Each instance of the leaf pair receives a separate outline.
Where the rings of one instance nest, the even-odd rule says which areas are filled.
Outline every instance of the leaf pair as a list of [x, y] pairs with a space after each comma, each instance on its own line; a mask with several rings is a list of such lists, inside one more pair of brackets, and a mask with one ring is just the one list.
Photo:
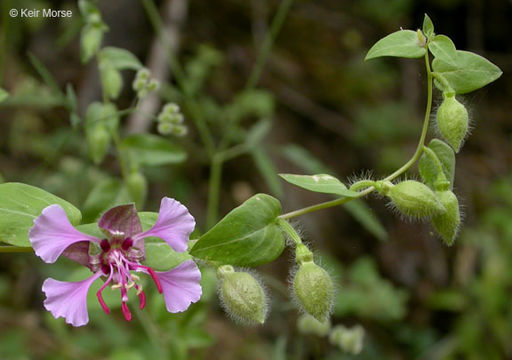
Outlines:
[[[483, 57], [472, 52], [457, 50], [451, 40], [445, 35], [434, 35], [434, 27], [429, 17], [425, 15], [423, 31], [400, 30], [389, 35], [380, 40], [369, 50], [365, 60], [386, 56], [410, 58], [419, 58], [424, 56], [428, 48], [435, 58], [432, 63], [435, 78], [443, 78], [450, 88], [458, 94], [464, 94], [478, 89], [494, 81], [500, 77], [502, 72], [498, 67]], [[449, 90], [440, 82], [436, 80], [436, 86], [443, 90]]]

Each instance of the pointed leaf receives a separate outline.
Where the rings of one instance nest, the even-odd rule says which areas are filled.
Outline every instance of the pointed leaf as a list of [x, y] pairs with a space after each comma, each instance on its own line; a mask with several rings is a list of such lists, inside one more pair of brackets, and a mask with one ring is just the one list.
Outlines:
[[[472, 52], [457, 50], [450, 39], [443, 35], [437, 35], [429, 45], [429, 49], [435, 57], [432, 63], [432, 67], [435, 72], [440, 74], [445, 78], [456, 93], [461, 94], [467, 93], [478, 89], [494, 81], [500, 77], [502, 72], [498, 67], [483, 57]], [[436, 85], [441, 88], [440, 84], [436, 83]]]
[[336, 178], [330, 175], [325, 174], [309, 175], [280, 174], [279, 174], [285, 181], [305, 189], [316, 192], [339, 195], [346, 197], [358, 197], [359, 193], [347, 189], [347, 187]]
[[[453, 150], [449, 145], [438, 139], [433, 139], [428, 146], [435, 154], [441, 165], [442, 170], [446, 178], [450, 183], [450, 190], [453, 186], [455, 167], [455, 155]], [[426, 185], [433, 189], [435, 188], [435, 184], [438, 178], [439, 167], [436, 163], [436, 159], [433, 159], [428, 153], [423, 153], [418, 165], [419, 171], [422, 178]]]
[[434, 26], [432, 21], [428, 15], [426, 14], [425, 13], [422, 30], [424, 34], [428, 38], [432, 37], [432, 36], [434, 33]]
[[28, 231], [33, 226], [33, 222], [36, 217], [40, 215], [41, 211], [48, 206], [54, 204], [58, 204], [63, 207], [70, 221], [74, 225], [80, 224], [81, 218], [81, 214], [78, 209], [68, 202], [46, 191], [36, 187], [20, 183], [4, 183], [0, 185], [0, 241], [17, 246], [31, 246], [28, 237]]
[[424, 47], [419, 42], [418, 36], [417, 32], [410, 30], [400, 30], [391, 34], [390, 34], [383, 38], [373, 45], [366, 56], [365, 60], [371, 59], [384, 56], [389, 56], [409, 58], [419, 58], [425, 55], [426, 51]]
[[257, 194], [229, 213], [218, 223], [200, 238], [190, 251], [191, 255], [202, 259], [216, 261], [237, 266], [255, 266], [270, 262], [281, 254], [285, 245], [285, 240], [277, 221], [281, 211], [281, 206], [278, 200], [266, 194]]

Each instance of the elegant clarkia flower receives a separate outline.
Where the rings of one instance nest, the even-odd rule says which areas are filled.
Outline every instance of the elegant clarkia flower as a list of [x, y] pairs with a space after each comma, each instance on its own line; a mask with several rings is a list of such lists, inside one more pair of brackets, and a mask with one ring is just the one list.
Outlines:
[[103, 278], [105, 282], [96, 294], [99, 302], [104, 311], [109, 315], [110, 311], [103, 299], [102, 292], [109, 284], [114, 289], [118, 288], [121, 294], [122, 312], [126, 320], [131, 320], [131, 313], [127, 305], [128, 299], [128, 291], [133, 288], [138, 296], [140, 309], [144, 309], [146, 297], [138, 276], [134, 272], [145, 273], [152, 278], [159, 292], [163, 294], [167, 310], [172, 313], [185, 311], [193, 303], [198, 301], [202, 292], [199, 282], [201, 277], [200, 271], [191, 259], [166, 272], [160, 272], [142, 264], [145, 258], [144, 238], [149, 237], [157, 237], [162, 239], [176, 251], [181, 252], [186, 250], [189, 237], [195, 226], [195, 221], [186, 208], [176, 200], [163, 197], [157, 221], [149, 230], [143, 232], [134, 204], [115, 207], [107, 211], [99, 220], [98, 226], [106, 237], [102, 239], [82, 233], [71, 225], [63, 208], [58, 205], [50, 205], [43, 210], [40, 216], [35, 219], [29, 235], [35, 253], [47, 263], [54, 263], [61, 254], [87, 267], [94, 273], [90, 278], [76, 282], [64, 282], [49, 278], [44, 281], [42, 289], [46, 296], [44, 306], [55, 318], [64, 317], [67, 323], [77, 326], [85, 325], [88, 321], [87, 294], [92, 283], [99, 278]]

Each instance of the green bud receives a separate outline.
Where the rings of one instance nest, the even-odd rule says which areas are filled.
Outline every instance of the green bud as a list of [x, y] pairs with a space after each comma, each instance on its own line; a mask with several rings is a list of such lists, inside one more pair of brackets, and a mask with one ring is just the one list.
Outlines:
[[169, 121], [174, 124], [176, 124], [178, 125], [183, 123], [184, 122], [184, 118], [183, 114], [179, 113], [177, 113], [172, 115], [171, 114]]
[[98, 125], [87, 129], [86, 134], [86, 138], [88, 146], [88, 152], [90, 157], [95, 164], [99, 164], [104, 158], [108, 150], [110, 144], [111, 136], [107, 128], [103, 125]]
[[116, 99], [119, 95], [122, 88], [123, 83], [121, 75], [119, 71], [111, 67], [102, 67], [100, 70], [101, 82], [103, 91], [108, 98], [112, 99]]
[[151, 79], [147, 84], [146, 88], [149, 92], [153, 92], [158, 90], [160, 85], [160, 82], [158, 80], [154, 79]]
[[445, 95], [442, 103], [437, 112], [436, 119], [439, 131], [449, 144], [453, 148], [455, 152], [458, 152], [467, 133], [468, 129], [468, 120], [469, 118], [468, 113], [464, 105], [457, 100], [454, 95]]
[[132, 199], [135, 203], [137, 208], [140, 209], [142, 208], [146, 199], [147, 193], [147, 181], [145, 177], [141, 173], [137, 172], [132, 172], [134, 173], [129, 174], [125, 180], [125, 183], [128, 189], [128, 191]]
[[399, 211], [404, 215], [418, 218], [429, 217], [438, 214], [443, 213], [445, 209], [432, 190], [427, 186], [420, 182], [412, 180], [407, 180], [393, 186], [387, 191], [387, 195]]
[[174, 126], [171, 124], [167, 122], [160, 122], [157, 127], [157, 131], [162, 135], [170, 135], [172, 132]]
[[454, 242], [457, 235], [461, 220], [458, 200], [455, 194], [451, 191], [447, 190], [448, 191], [440, 191], [436, 192], [438, 199], [442, 203], [446, 210], [445, 212], [436, 215], [432, 217], [432, 222], [436, 230], [443, 240], [446, 245], [451, 246]]
[[265, 320], [268, 310], [267, 300], [263, 289], [259, 282], [250, 274], [246, 272], [236, 272], [231, 265], [226, 265], [218, 268], [218, 275], [220, 282], [219, 295], [223, 306], [227, 313], [234, 319], [244, 323], [255, 324], [263, 324]]
[[164, 112], [161, 112], [158, 116], [157, 118], [159, 122], [165, 122], [170, 123], [171, 121], [172, 115]]
[[145, 89], [146, 84], [146, 80], [136, 78], [133, 83], [132, 86], [133, 90], [137, 92], [139, 92]]
[[171, 134], [172, 134], [178, 137], [183, 137], [187, 135], [188, 131], [188, 130], [187, 126], [183, 125], [172, 125], [171, 128]]
[[87, 25], [82, 29], [81, 36], [81, 59], [83, 63], [87, 62], [96, 54], [100, 47], [103, 38], [104, 30], [100, 27], [91, 25]]
[[174, 114], [178, 114], [180, 111], [180, 109], [178, 105], [174, 103], [168, 103], [163, 107], [162, 112], [170, 115]]
[[146, 68], [143, 68], [137, 71], [135, 79], [138, 80], [144, 81], [144, 82], [149, 79], [150, 75], [150, 71]]
[[329, 340], [332, 345], [338, 346], [341, 350], [355, 355], [359, 354], [362, 350], [365, 331], [359, 324], [351, 328], [344, 327], [343, 325], [338, 325], [334, 327], [329, 336]]
[[312, 316], [308, 314], [302, 314], [297, 321], [297, 327], [299, 332], [305, 335], [316, 335], [322, 337], [327, 335], [331, 329], [331, 325], [329, 320], [324, 322], [320, 322]]
[[303, 310], [321, 322], [327, 321], [332, 307], [334, 295], [334, 290], [332, 281], [328, 273], [322, 268], [311, 261], [302, 263], [295, 275], [293, 282], [293, 289], [299, 304]]

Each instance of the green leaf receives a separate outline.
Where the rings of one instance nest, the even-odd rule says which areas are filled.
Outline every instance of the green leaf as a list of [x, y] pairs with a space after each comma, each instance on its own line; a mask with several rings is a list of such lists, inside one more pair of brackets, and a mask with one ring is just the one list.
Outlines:
[[179, 146], [159, 136], [147, 134], [134, 134], [136, 135], [127, 136], [121, 143], [122, 148], [129, 153], [133, 160], [142, 165], [155, 166], [180, 163], [186, 160], [187, 156], [186, 152]]
[[272, 122], [269, 120], [263, 119], [259, 121], [248, 131], [245, 143], [250, 149], [260, 144], [264, 138], [269, 132], [272, 126]]
[[105, 62], [106, 65], [113, 68], [117, 70], [126, 70], [124, 69], [138, 70], [143, 67], [143, 66], [136, 56], [129, 51], [121, 48], [113, 47], [103, 47], [99, 53], [100, 62]]
[[330, 175], [324, 174], [310, 175], [279, 174], [284, 180], [292, 184], [311, 191], [316, 192], [339, 195], [345, 197], [357, 197], [359, 193], [347, 189], [347, 187], [336, 178]]
[[229, 213], [218, 223], [200, 238], [190, 251], [191, 255], [203, 259], [239, 266], [257, 266], [272, 261], [282, 253], [285, 245], [285, 240], [277, 221], [281, 211], [281, 206], [278, 200], [266, 194], [257, 194]]
[[391, 34], [390, 34], [378, 41], [367, 53], [365, 60], [368, 60], [380, 57], [387, 56], [410, 58], [419, 58], [425, 55], [426, 51], [424, 47], [419, 43], [417, 32], [410, 30], [400, 30]]
[[34, 67], [43, 80], [46, 85], [56, 94], [58, 94], [60, 100], [62, 100], [63, 94], [58, 85], [57, 82], [50, 72], [36, 56], [29, 52], [28, 54], [30, 62]]
[[[498, 67], [483, 57], [472, 52], [457, 50], [450, 39], [443, 35], [437, 35], [429, 45], [429, 49], [435, 57], [432, 63], [432, 67], [435, 72], [443, 76], [456, 93], [461, 94], [467, 93], [478, 89], [494, 81], [500, 77], [502, 72]], [[436, 86], [442, 87], [436, 80]]]
[[9, 95], [7, 91], [2, 88], [0, 88], [0, 103], [7, 99]]
[[422, 30], [425, 36], [427, 36], [427, 38], [431, 38], [434, 34], [434, 26], [432, 21], [428, 15], [426, 14], [425, 13]]
[[[452, 148], [444, 142], [438, 139], [433, 139], [428, 146], [435, 154], [441, 165], [442, 170], [446, 178], [450, 183], [450, 191], [453, 187], [455, 168], [455, 155]], [[435, 184], [438, 179], [439, 168], [436, 163], [436, 159], [432, 158], [428, 153], [424, 152], [420, 159], [418, 166], [420, 174], [423, 180], [430, 188], [435, 189]]]
[[4, 183], [0, 185], [0, 241], [17, 246], [30, 246], [28, 235], [29, 229], [33, 226], [33, 222], [36, 217], [40, 215], [41, 211], [48, 206], [54, 204], [58, 204], [62, 206], [66, 213], [70, 221], [74, 225], [79, 224], [81, 220], [81, 214], [78, 209], [68, 202], [46, 191], [36, 187], [20, 183]]

